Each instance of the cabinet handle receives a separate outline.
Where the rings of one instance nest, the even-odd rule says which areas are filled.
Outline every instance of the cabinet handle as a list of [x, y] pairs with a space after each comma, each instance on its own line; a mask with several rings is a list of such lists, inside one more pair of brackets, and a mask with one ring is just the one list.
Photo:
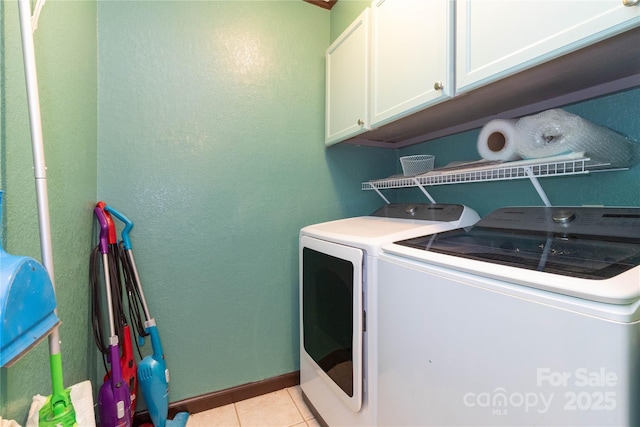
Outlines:
[[[442, 82], [438, 81], [436, 81], [434, 85], [434, 89], [436, 90], [440, 90], [444, 89], [444, 86]], [[639, 1], [640, 1], [640, 0], [636, 0]]]
[[359, 126], [363, 126], [364, 124], [364, 122], [360, 119], [358, 119], [357, 123]]
[[640, 0], [622, 0], [623, 5], [627, 7], [637, 6], [640, 2]]

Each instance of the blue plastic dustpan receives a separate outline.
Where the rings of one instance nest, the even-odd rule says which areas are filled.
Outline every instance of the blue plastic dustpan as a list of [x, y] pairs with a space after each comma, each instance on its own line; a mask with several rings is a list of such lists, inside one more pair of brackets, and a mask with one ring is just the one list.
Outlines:
[[9, 255], [0, 247], [0, 367], [7, 367], [11, 365], [29, 350], [46, 337], [60, 322], [55, 312], [56, 302], [51, 282], [47, 273], [43, 266], [35, 260], [28, 257]]
[[[29, 257], [11, 255], [4, 251], [0, 243], [0, 367], [9, 367], [33, 347], [49, 335], [60, 322], [55, 312], [56, 300], [52, 284], [47, 272], [39, 262]], [[0, 190], [0, 219], [2, 206], [2, 194]]]

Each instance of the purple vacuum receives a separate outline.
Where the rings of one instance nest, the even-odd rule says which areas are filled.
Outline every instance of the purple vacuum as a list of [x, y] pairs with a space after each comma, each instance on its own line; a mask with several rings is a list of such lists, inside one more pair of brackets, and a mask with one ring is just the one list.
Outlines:
[[110, 331], [109, 346], [109, 362], [111, 366], [111, 376], [105, 380], [99, 391], [98, 398], [98, 410], [101, 427], [130, 427], [132, 423], [132, 418], [130, 398], [130, 394], [127, 383], [123, 379], [120, 364], [119, 340], [115, 330], [115, 325], [113, 316], [108, 255], [109, 229], [107, 220], [101, 208], [95, 207], [94, 213], [100, 225], [100, 233], [99, 244], [102, 257]]

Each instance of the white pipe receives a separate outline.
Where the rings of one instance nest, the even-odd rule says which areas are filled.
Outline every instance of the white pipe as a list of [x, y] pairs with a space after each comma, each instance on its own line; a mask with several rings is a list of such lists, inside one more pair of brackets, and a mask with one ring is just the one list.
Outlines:
[[[30, 0], [18, 0], [23, 53], [31, 136], [39, 223], [42, 262], [50, 277], [55, 293], [54, 270], [53, 263], [51, 234], [45, 160], [38, 87], [31, 15]], [[50, 356], [60, 353], [60, 346], [59, 327], [56, 327], [49, 337]]]

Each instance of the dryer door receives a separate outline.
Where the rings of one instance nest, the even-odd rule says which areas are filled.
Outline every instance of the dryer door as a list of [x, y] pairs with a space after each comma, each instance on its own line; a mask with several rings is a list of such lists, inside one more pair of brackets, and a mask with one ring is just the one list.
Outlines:
[[300, 276], [301, 290], [300, 294], [301, 320], [301, 356], [313, 365], [317, 375], [323, 378], [336, 395], [354, 412], [358, 412], [362, 406], [363, 336], [363, 265], [364, 253], [360, 249], [302, 236], [300, 242]]

